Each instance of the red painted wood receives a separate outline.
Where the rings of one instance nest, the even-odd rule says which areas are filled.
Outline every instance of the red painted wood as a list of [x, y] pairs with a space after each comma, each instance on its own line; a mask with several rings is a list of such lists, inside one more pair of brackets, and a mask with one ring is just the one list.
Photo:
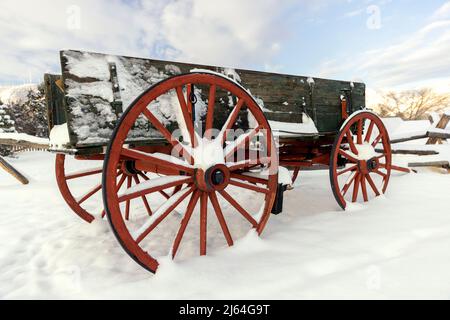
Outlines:
[[210, 86], [210, 90], [209, 95], [206, 122], [205, 128], [206, 136], [209, 140], [211, 137], [213, 126], [214, 117], [214, 113], [216, 94], [216, 85], [214, 84]]
[[204, 192], [203, 191], [201, 195], [200, 210], [200, 255], [206, 255], [207, 251], [207, 213], [208, 197], [208, 193]]
[[220, 191], [219, 192], [225, 200], [227, 200], [236, 210], [256, 228], [258, 226], [258, 222], [256, 222], [252, 216], [229, 194], [224, 190]]
[[81, 218], [90, 224], [95, 218], [95, 217], [81, 206], [80, 205], [73, 195], [67, 183], [66, 175], [65, 170], [65, 164], [66, 156], [63, 154], [56, 154], [55, 169], [57, 184], [62, 196], [71, 209]]
[[[380, 118], [370, 112], [361, 112], [350, 118], [335, 139], [330, 160], [330, 179], [333, 193], [339, 205], [345, 210], [348, 201], [357, 202], [360, 188], [364, 202], [370, 201], [372, 195], [377, 196], [386, 192], [392, 167], [391, 163], [392, 159], [389, 136]], [[364, 160], [359, 160], [348, 153], [348, 148], [355, 154], [356, 145], [352, 144], [353, 139], [356, 134], [356, 144], [368, 143], [374, 146], [380, 143], [383, 145], [383, 153], [371, 159], [375, 162], [375, 167]], [[339, 154], [350, 163], [353, 163], [350, 167], [342, 170], [339, 169], [338, 158]], [[381, 193], [370, 174], [383, 176], [381, 189]], [[372, 141], [372, 132], [376, 127], [379, 133]], [[363, 140], [363, 131], [362, 124], [368, 124], [365, 136]], [[348, 178], [341, 186], [338, 177]], [[353, 191], [348, 197], [347, 192], [351, 187]], [[367, 183], [373, 192], [371, 195], [367, 187]], [[380, 163], [379, 160], [385, 158], [385, 164]], [[382, 173], [380, 169], [386, 170]]]
[[187, 209], [184, 217], [182, 221], [178, 232], [175, 239], [172, 250], [172, 258], [175, 258], [176, 255], [180, 245], [182, 239], [193, 212], [194, 209], [197, 203], [200, 196], [200, 191], [196, 190], [192, 196]]
[[218, 220], [222, 230], [225, 238], [229, 246], [233, 246], [233, 240], [227, 225], [218, 201], [217, 196], [215, 192], [211, 192], [209, 195], [212, 204], [216, 214]]
[[[214, 191], [201, 191], [201, 181], [213, 182], [213, 189], [227, 188], [229, 179], [232, 173], [238, 181], [233, 187], [239, 187], [244, 194], [263, 190], [265, 195], [261, 205], [262, 212], [261, 221], [257, 221], [224, 190], [220, 191], [226, 199], [242, 216], [241, 222], [248, 221], [261, 234], [267, 222], [275, 199], [278, 177], [278, 161], [276, 153], [271, 150], [274, 145], [270, 126], [260, 108], [247, 92], [229, 80], [214, 75], [198, 73], [172, 77], [154, 86], [130, 106], [119, 124], [108, 151], [108, 161], [105, 166], [108, 173], [105, 177], [105, 203], [114, 233], [123, 247], [130, 256], [149, 271], [155, 272], [158, 267], [158, 262], [144, 245], [144, 238], [158, 246], [154, 237], [145, 238], [158, 226], [165, 228], [161, 223], [173, 210], [190, 196], [190, 200], [179, 229], [174, 236], [171, 255], [175, 258], [186, 232], [193, 232], [187, 227], [193, 214], [200, 213], [200, 228], [199, 232], [200, 244], [200, 254], [206, 254], [207, 242], [207, 206], [209, 197], [223, 233], [228, 244], [232, 246], [233, 240]], [[212, 178], [199, 170], [195, 170], [188, 165], [183, 165], [176, 161], [158, 159], [151, 153], [158, 152], [166, 154], [175, 154], [184, 148], [179, 141], [174, 140], [171, 134], [146, 107], [159, 96], [172, 90], [180, 98], [183, 88], [191, 84], [198, 87], [210, 86], [210, 99], [206, 116], [207, 126], [213, 126], [215, 109], [224, 107], [213, 103], [216, 90], [227, 91], [239, 101], [229, 116], [229, 122], [222, 128], [223, 132], [233, 127], [243, 105], [253, 114], [258, 127], [265, 135], [269, 149], [269, 156], [263, 156], [259, 159], [238, 163], [216, 164], [217, 168], [224, 165], [225, 180], [217, 185], [216, 180], [204, 180]], [[175, 193], [185, 184], [190, 184], [192, 190], [164, 212], [140, 235], [135, 239], [134, 233], [125, 222], [120, 203], [155, 192], [164, 192], [169, 199], [174, 196], [165, 189], [175, 187]], [[135, 166], [138, 170], [159, 173], [164, 169], [163, 175], [185, 175], [186, 179], [174, 184], [167, 184], [142, 190], [129, 195], [119, 195], [115, 188], [117, 181], [113, 169], [121, 159], [135, 160]], [[142, 114], [170, 143], [169, 148], [162, 150], [155, 150], [145, 147], [138, 147], [143, 153], [124, 147], [128, 134], [136, 120]], [[271, 166], [267, 180], [250, 177], [246, 178], [243, 174], [258, 165]], [[192, 123], [187, 104], [184, 110], [184, 94], [180, 102], [187, 127]], [[184, 158], [191, 164], [195, 163], [194, 153]], [[249, 143], [239, 145], [248, 153]], [[200, 199], [200, 211], [194, 210]], [[260, 182], [263, 187], [253, 185]], [[144, 179], [145, 174], [137, 174]]]
[[173, 210], [193, 192], [194, 188], [192, 187], [175, 202], [162, 213], [160, 217], [155, 220], [136, 240], [137, 243], [139, 243], [149, 234], [170, 214]]

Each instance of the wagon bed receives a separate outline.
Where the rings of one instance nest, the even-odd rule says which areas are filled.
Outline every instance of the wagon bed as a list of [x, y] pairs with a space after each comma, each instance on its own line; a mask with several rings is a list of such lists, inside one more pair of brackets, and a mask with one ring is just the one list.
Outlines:
[[[249, 90], [263, 110], [266, 117], [278, 129], [280, 135], [286, 135], [291, 137], [316, 137], [320, 135], [335, 134], [342, 123], [341, 95], [347, 93], [351, 102], [348, 113], [365, 108], [365, 84], [356, 82], [342, 81], [228, 68], [193, 64], [118, 56], [69, 50], [60, 52], [62, 75], [46, 75], [46, 83], [48, 95], [50, 128], [67, 122], [70, 140], [68, 150], [106, 146], [119, 117], [140, 94], [153, 85], [169, 77], [198, 69], [209, 70], [226, 75]], [[149, 141], [161, 138], [157, 131], [147, 128], [136, 128], [133, 135], [135, 140]], [[161, 115], [169, 119], [164, 124], [170, 126], [174, 120], [172, 110], [161, 110]], [[218, 104], [231, 104], [226, 94], [216, 96]], [[311, 118], [317, 131], [312, 130], [310, 125], [303, 125], [305, 113]], [[204, 94], [201, 99], [208, 99]], [[54, 84], [60, 79], [59, 85]]]

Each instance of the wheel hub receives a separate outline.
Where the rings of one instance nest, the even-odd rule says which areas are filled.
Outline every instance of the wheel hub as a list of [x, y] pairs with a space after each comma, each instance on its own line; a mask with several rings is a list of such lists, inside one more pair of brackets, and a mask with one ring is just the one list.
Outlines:
[[138, 171], [136, 168], [135, 161], [127, 160], [122, 162], [122, 170], [126, 175], [131, 176], [135, 175], [139, 172]]
[[366, 165], [369, 172], [371, 172], [377, 169], [379, 165], [378, 161], [374, 158], [371, 159], [366, 162]]
[[224, 164], [219, 164], [209, 168], [205, 171], [202, 169], [196, 169], [195, 178], [196, 184], [200, 190], [208, 192], [215, 191], [219, 191], [225, 189], [229, 183], [230, 179], [230, 174], [229, 170]]
[[361, 173], [366, 174], [375, 171], [379, 168], [379, 163], [377, 159], [376, 158], [372, 158], [368, 160], [362, 160], [358, 161], [358, 168]]

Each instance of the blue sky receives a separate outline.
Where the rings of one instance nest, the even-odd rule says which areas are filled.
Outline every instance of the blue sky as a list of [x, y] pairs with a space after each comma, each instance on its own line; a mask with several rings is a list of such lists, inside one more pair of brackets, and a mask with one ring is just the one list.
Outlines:
[[[394, 0], [390, 1], [345, 1], [324, 7], [315, 11], [299, 12], [295, 13], [294, 29], [291, 41], [287, 42], [284, 49], [276, 60], [278, 64], [285, 65], [288, 70], [316, 72], [321, 61], [348, 57], [352, 57], [355, 53], [390, 45], [405, 40], [412, 32], [424, 26], [429, 22], [427, 18], [431, 16], [445, 1], [427, 1]], [[381, 25], [379, 29], [369, 29], [366, 24], [371, 14], [366, 11], [371, 4], [379, 7]]]
[[153, 58], [210, 64], [305, 75], [364, 81], [372, 89], [398, 89], [428, 86], [450, 91], [450, 1], [374, 0], [317, 0], [313, 1], [275, 0], [230, 0], [226, 1], [204, 0], [59, 0], [2, 0], [0, 4], [0, 35], [2, 42], [0, 53], [0, 85], [40, 81], [44, 72], [59, 72], [58, 50], [69, 48]]

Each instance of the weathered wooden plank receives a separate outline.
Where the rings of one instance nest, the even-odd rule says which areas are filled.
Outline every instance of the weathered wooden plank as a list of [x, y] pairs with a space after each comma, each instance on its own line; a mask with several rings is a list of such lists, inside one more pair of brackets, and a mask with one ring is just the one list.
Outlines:
[[[108, 142], [119, 116], [115, 111], [114, 98], [118, 94], [111, 80], [116, 78], [110, 71], [111, 62], [117, 67], [117, 78], [124, 111], [135, 98], [150, 86], [170, 76], [182, 73], [187, 73], [194, 69], [206, 69], [232, 76], [250, 91], [260, 104], [267, 118], [276, 121], [301, 123], [303, 111], [307, 112], [315, 121], [320, 133], [336, 132], [342, 122], [340, 96], [344, 90], [349, 90], [352, 102], [353, 111], [365, 106], [365, 84], [314, 78], [314, 84], [306, 77], [245, 70], [235, 70], [219, 67], [146, 59], [107, 55], [74, 51], [61, 51], [62, 76], [66, 95], [65, 101], [70, 140], [72, 145], [78, 148], [104, 145]], [[137, 140], [159, 139], [161, 135], [143, 120], [136, 127], [129, 138]], [[218, 128], [229, 110], [227, 92], [217, 94], [216, 103], [225, 107], [215, 114], [214, 123]], [[174, 120], [174, 112], [160, 109], [161, 113], [165, 120], [165, 126], [175, 129], [177, 125]], [[245, 110], [240, 114], [241, 124], [245, 128], [247, 116]], [[200, 88], [200, 99], [207, 99], [208, 89]]]
[[[394, 154], [401, 154], [406, 155], [410, 154], [417, 155], [435, 155], [440, 153], [434, 150], [427, 150], [407, 149], [396, 149], [392, 148], [391, 153]], [[377, 149], [379, 148], [375, 149], [376, 152], [382, 153], [385, 151], [382, 149]]]
[[49, 131], [55, 125], [66, 123], [66, 111], [64, 103], [64, 93], [63, 88], [60, 88], [56, 82], [61, 81], [61, 85], [62, 83], [61, 75], [45, 74], [44, 77], [45, 90], [45, 94], [47, 105], [47, 110]]
[[2, 157], [0, 155], [0, 167], [10, 174], [20, 182], [25, 185], [29, 183], [29, 180], [17, 170]]
[[448, 132], [443, 132], [429, 131], [427, 134], [427, 136], [433, 139], [450, 139], [450, 133]]
[[[437, 129], [445, 129], [450, 121], [450, 115], [444, 113], [439, 121], [436, 126]], [[429, 133], [429, 138], [426, 144], [435, 144], [439, 142], [444, 139], [450, 138], [450, 137], [443, 135], [445, 136], [440, 136], [433, 133]]]
[[428, 137], [428, 135], [426, 134], [422, 135], [420, 135], [408, 137], [403, 138], [395, 139], [390, 140], [391, 144], [394, 144], [409, 141], [423, 139]]
[[449, 161], [431, 161], [427, 162], [416, 162], [410, 163], [409, 162], [408, 167], [440, 167], [449, 169], [450, 168], [450, 164]]
[[46, 150], [50, 148], [48, 144], [34, 143], [29, 141], [22, 140], [8, 139], [0, 138], [0, 145], [17, 146], [28, 148], [33, 148], [42, 150]]

